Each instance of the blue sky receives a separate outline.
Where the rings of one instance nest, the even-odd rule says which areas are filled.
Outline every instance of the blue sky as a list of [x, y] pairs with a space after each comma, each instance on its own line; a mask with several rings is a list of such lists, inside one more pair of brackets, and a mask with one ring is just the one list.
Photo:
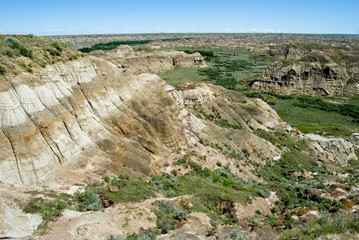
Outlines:
[[0, 0], [0, 34], [27, 34], [46, 35], [81, 34], [128, 33], [188, 32], [272, 32], [295, 33], [336, 33], [359, 34], [359, 0], [126, 0], [62, 0]]

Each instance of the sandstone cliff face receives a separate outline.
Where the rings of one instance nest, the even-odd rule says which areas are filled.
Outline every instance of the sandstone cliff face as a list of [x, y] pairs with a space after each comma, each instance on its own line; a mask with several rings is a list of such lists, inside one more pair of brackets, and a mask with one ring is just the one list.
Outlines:
[[198, 53], [191, 54], [187, 54], [183, 52], [177, 51], [159, 51], [147, 52], [143, 51], [135, 52], [130, 46], [124, 45], [120, 46], [112, 51], [105, 52], [100, 50], [98, 51], [93, 51], [91, 55], [105, 59], [115, 64], [119, 68], [123, 71], [129, 72], [134, 74], [147, 73], [155, 73], [173, 70], [176, 67], [186, 68], [193, 67], [207, 67], [203, 57]]
[[[117, 67], [102, 60], [94, 58], [89, 58], [52, 66], [36, 75], [23, 74], [4, 83], [0, 95], [0, 131], [1, 144], [0, 181], [11, 184], [34, 184], [54, 180], [56, 166], [61, 165], [75, 169], [86, 165], [93, 161], [95, 165], [105, 163], [105, 159], [116, 168], [136, 169], [140, 173], [148, 174], [151, 172], [148, 152], [158, 153], [158, 142], [164, 147], [175, 147], [181, 144], [182, 140], [180, 135], [175, 135], [177, 130], [172, 121], [178, 110], [170, 99], [164, 99], [165, 92], [155, 85], [162, 80], [153, 75], [145, 75], [136, 77], [123, 75]], [[168, 111], [161, 112], [166, 107]]]
[[[0, 95], [0, 182], [17, 185], [48, 184], [67, 180], [64, 172], [83, 168], [100, 175], [108, 171], [117, 173], [122, 172], [137, 176], [143, 174], [147, 175], [159, 170], [154, 161], [155, 156], [169, 156], [172, 150], [197, 143], [201, 137], [206, 137], [214, 142], [226, 141], [239, 151], [244, 147], [251, 151], [255, 149], [269, 159], [277, 154], [277, 149], [266, 141], [251, 133], [250, 128], [280, 124], [278, 115], [264, 103], [248, 99], [241, 94], [228, 91], [219, 87], [204, 85], [192, 90], [177, 91], [167, 87], [166, 83], [157, 76], [146, 74], [135, 76], [123, 71], [107, 61], [92, 57], [50, 66], [41, 72], [32, 75], [24, 73], [14, 78], [3, 80]], [[218, 109], [227, 120], [233, 123], [240, 123], [244, 129], [227, 130], [211, 123], [209, 125], [196, 117], [186, 109], [186, 101], [205, 106], [212, 106]], [[241, 104], [232, 99], [242, 99], [247, 104]], [[253, 160], [260, 161], [259, 156], [252, 155]], [[89, 178], [90, 174], [85, 174], [83, 178]], [[262, 125], [259, 119], [266, 119]], [[228, 139], [237, 139], [233, 143]]]
[[277, 61], [264, 72], [263, 79], [254, 80], [250, 85], [254, 91], [261, 91], [286, 94], [298, 93], [299, 94], [341, 95], [354, 95], [359, 94], [359, 85], [351, 80], [346, 68], [338, 64], [327, 55], [315, 53], [307, 55], [299, 60], [292, 63], [283, 63], [283, 61]]

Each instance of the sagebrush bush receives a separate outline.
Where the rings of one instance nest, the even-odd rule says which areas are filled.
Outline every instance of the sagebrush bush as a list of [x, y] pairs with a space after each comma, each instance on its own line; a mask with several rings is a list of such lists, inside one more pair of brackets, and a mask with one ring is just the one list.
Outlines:
[[229, 235], [229, 239], [236, 240], [245, 240], [245, 234], [242, 233], [242, 230], [240, 226], [239, 228], [231, 232], [230, 237]]
[[13, 54], [10, 50], [6, 50], [5, 54], [9, 57], [12, 57], [13, 55]]
[[4, 41], [9, 47], [14, 48], [19, 48], [20, 46], [20, 45], [15, 38], [11, 37], [6, 37]]
[[176, 209], [176, 210], [174, 214], [174, 219], [179, 220], [179, 221], [186, 220], [187, 218], [188, 212], [186, 210], [182, 209]]
[[79, 202], [78, 209], [79, 207], [79, 211], [84, 211], [88, 210], [93, 211], [97, 211], [102, 209], [102, 207], [99, 202], [99, 200], [97, 196], [94, 192], [90, 190], [86, 190], [86, 191], [82, 193], [78, 193], [75, 195], [75, 199]]
[[59, 43], [56, 41], [53, 43], [53, 46], [60, 52], [64, 51], [63, 50]]

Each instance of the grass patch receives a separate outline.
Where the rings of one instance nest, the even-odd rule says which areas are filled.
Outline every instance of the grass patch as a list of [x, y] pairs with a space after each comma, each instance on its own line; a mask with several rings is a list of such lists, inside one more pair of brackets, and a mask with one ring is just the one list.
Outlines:
[[153, 209], [154, 213], [156, 214], [157, 218], [156, 225], [157, 223], [157, 228], [161, 229], [161, 233], [166, 234], [164, 233], [168, 233], [171, 230], [175, 229], [174, 220], [182, 221], [187, 219], [187, 211], [183, 209], [176, 209], [173, 205], [172, 203], [162, 200], [159, 203], [159, 208], [157, 209]]
[[44, 221], [48, 220], [52, 220], [61, 215], [63, 209], [67, 208], [67, 204], [63, 201], [49, 200], [45, 200], [38, 198], [34, 199], [27, 203], [23, 209], [23, 212], [27, 213], [36, 214], [40, 214]]
[[284, 99], [280, 97], [274, 98], [268, 101], [274, 110], [279, 114], [282, 119], [300, 130], [304, 133], [312, 133], [327, 136], [332, 136], [339, 137], [344, 136], [349, 136], [359, 128], [358, 120], [359, 114], [357, 116], [356, 114], [358, 110], [357, 107], [349, 107], [358, 104], [358, 100], [355, 98], [342, 99], [338, 98], [321, 98], [306, 96], [304, 98], [301, 96], [292, 96], [293, 98]]
[[175, 70], [166, 72], [160, 73], [158, 75], [169, 84], [174, 85], [185, 82], [200, 82], [204, 81], [207, 77], [198, 74], [198, 68], [176, 68]]
[[[113, 177], [109, 182], [108, 186], [102, 186], [102, 185], [98, 187], [94, 186], [90, 187], [94, 192], [100, 195], [104, 198], [109, 200], [113, 202], [136, 202], [147, 199], [147, 198], [155, 196], [155, 187], [149, 183], [141, 179], [127, 179], [117, 178]], [[118, 191], [110, 191], [110, 186], [118, 188]]]
[[[53, 220], [57, 217], [61, 216], [63, 209], [69, 209], [79, 211], [97, 211], [102, 209], [102, 207], [97, 196], [92, 190], [87, 190], [81, 193], [77, 193], [73, 196], [63, 193], [58, 193], [54, 191], [40, 193], [46, 196], [46, 199], [41, 198], [37, 197], [32, 199], [26, 204], [22, 210], [26, 213], [40, 214], [44, 221]], [[41, 194], [38, 192], [27, 192], [33, 194]]]
[[214, 123], [221, 127], [227, 128], [238, 129], [243, 129], [241, 130], [245, 129], [243, 127], [239, 125], [235, 125], [228, 123], [229, 122], [225, 119], [218, 119], [220, 120], [215, 120]]
[[292, 230], [288, 230], [281, 233], [280, 239], [299, 239], [314, 240], [326, 235], [332, 234], [349, 233], [355, 235], [359, 232], [359, 216], [352, 214], [341, 214], [343, 215], [338, 215], [334, 217], [330, 218], [325, 217], [325, 216], [318, 220], [313, 220], [307, 223], [306, 223], [299, 227]]
[[[283, 154], [281, 159], [273, 163], [268, 163], [264, 166], [257, 167], [257, 174], [265, 179], [268, 185], [272, 191], [275, 191], [281, 200], [280, 206], [283, 212], [286, 209], [293, 209], [297, 207], [310, 209], [312, 207], [316, 207], [323, 211], [336, 212], [346, 207], [343, 204], [337, 201], [328, 199], [312, 193], [311, 189], [321, 189], [325, 192], [328, 192], [329, 190], [324, 183], [325, 179], [325, 176], [328, 172], [325, 167], [319, 166], [316, 161], [305, 153], [298, 151], [290, 151]], [[314, 177], [308, 177], [306, 173], [315, 173]]]
[[242, 204], [248, 204], [254, 196], [261, 196], [262, 193], [266, 192], [266, 188], [264, 186], [241, 180], [226, 170], [222, 170], [218, 169], [212, 172], [208, 169], [198, 170], [198, 169], [177, 177], [168, 175], [158, 176], [152, 176], [150, 182], [157, 187], [157, 189], [167, 196], [170, 197], [185, 195], [191, 195], [191, 200], [193, 207], [187, 210], [191, 211], [204, 212], [214, 220], [218, 221], [235, 223], [235, 219], [230, 213], [230, 211], [224, 212], [225, 211], [218, 206], [224, 202], [231, 203], [238, 202]]
[[[82, 54], [77, 51], [70, 48], [62, 43], [55, 42], [45, 37], [37, 37], [33, 35], [0, 35], [0, 61], [2, 65], [7, 71], [1, 74], [16, 74], [25, 70], [26, 71], [32, 73], [34, 69], [43, 67], [47, 64], [53, 64], [60, 61], [66, 61], [71, 60], [71, 56], [79, 57]], [[24, 68], [20, 63], [24, 63], [30, 67]]]
[[239, 85], [243, 87], [246, 85], [249, 80], [269, 66], [269, 63], [250, 59], [249, 52], [242, 49], [228, 50], [224, 50], [220, 48], [216, 49], [193, 49], [180, 47], [182, 48], [176, 48], [176, 50], [184, 51], [189, 53], [198, 52], [202, 53], [208, 62], [208, 67], [203, 69], [198, 69], [194, 68], [188, 69], [177, 69], [174, 71], [165, 72], [159, 74], [165, 81], [172, 85], [189, 81], [197, 82], [202, 81], [222, 86], [228, 89], [236, 89]]

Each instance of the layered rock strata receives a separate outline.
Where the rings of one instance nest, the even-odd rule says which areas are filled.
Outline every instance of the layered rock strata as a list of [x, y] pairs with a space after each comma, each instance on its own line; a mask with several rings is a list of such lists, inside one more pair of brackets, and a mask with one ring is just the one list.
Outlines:
[[[210, 139], [214, 142], [229, 142], [239, 153], [243, 147], [251, 152], [255, 148], [259, 155], [263, 152], [262, 157], [272, 158], [278, 150], [271, 144], [251, 133], [250, 128], [259, 127], [266, 123], [279, 124], [280, 118], [264, 102], [258, 103], [259, 100], [249, 100], [241, 94], [229, 91], [219, 87], [204, 85], [193, 90], [183, 91], [171, 90], [165, 82], [155, 75], [145, 74], [135, 76], [124, 72], [112, 63], [93, 57], [88, 57], [79, 60], [53, 65], [36, 74], [23, 73], [14, 78], [4, 80], [0, 94], [0, 181], [7, 184], [23, 185], [46, 184], [58, 181], [65, 170], [87, 169], [101, 175], [108, 171], [116, 173], [122, 172], [137, 176], [156, 172], [158, 168], [153, 161], [154, 157], [169, 156], [174, 149], [196, 144], [201, 137]], [[229, 122], [243, 126], [243, 129], [224, 129], [213, 123], [206, 123], [184, 108], [188, 100], [217, 108]], [[251, 158], [258, 161], [259, 157], [253, 154]], [[267, 119], [262, 125], [259, 119]], [[236, 139], [232, 144], [230, 139]]]
[[148, 52], [144, 51], [134, 51], [130, 46], [126, 45], [121, 45], [114, 50], [105, 52], [100, 50], [91, 52], [91, 55], [105, 59], [115, 64], [120, 69], [124, 72], [129, 72], [134, 74], [147, 73], [155, 73], [167, 71], [174, 70], [175, 67], [185, 68], [194, 67], [207, 67], [203, 57], [198, 53], [189, 54], [179, 51], [152, 51]]
[[267, 92], [285, 94], [308, 94], [331, 95], [359, 95], [359, 84], [354, 81], [352, 77], [348, 75], [347, 69], [343, 66], [340, 65], [327, 55], [316, 53], [307, 55], [299, 60], [290, 62], [277, 61], [264, 72], [263, 78], [255, 80], [250, 83], [251, 88], [255, 91]]

